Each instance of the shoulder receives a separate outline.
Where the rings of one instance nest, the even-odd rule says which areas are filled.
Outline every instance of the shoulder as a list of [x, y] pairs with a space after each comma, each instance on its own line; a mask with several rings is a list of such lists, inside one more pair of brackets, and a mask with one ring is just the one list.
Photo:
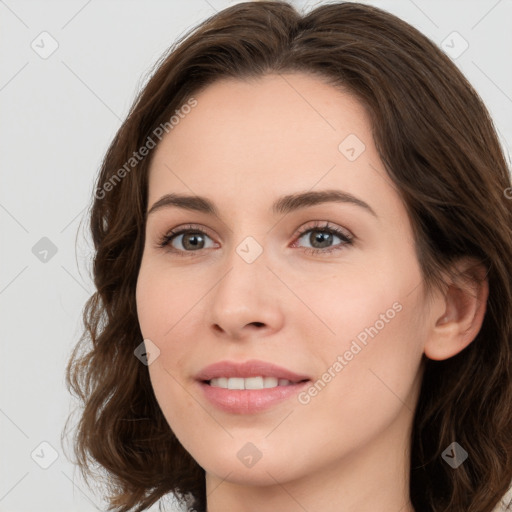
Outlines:
[[507, 492], [502, 498], [500, 503], [491, 511], [493, 512], [503, 512], [512, 511], [512, 485]]

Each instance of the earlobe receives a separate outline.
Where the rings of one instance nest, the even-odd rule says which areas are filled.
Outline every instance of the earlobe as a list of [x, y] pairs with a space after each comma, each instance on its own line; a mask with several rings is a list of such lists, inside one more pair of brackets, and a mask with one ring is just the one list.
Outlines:
[[444, 360], [454, 356], [463, 350], [474, 340], [481, 328], [485, 314], [488, 295], [487, 269], [483, 265], [473, 259], [465, 259], [458, 262], [455, 267], [456, 277], [450, 278], [444, 293], [438, 297], [439, 307], [432, 310], [442, 311], [432, 318], [431, 328], [424, 347], [425, 355], [431, 360]]

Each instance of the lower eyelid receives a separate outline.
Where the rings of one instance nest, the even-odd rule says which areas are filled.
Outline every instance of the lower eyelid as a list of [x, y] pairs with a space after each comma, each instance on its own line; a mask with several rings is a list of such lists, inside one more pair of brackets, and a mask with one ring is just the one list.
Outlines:
[[171, 233], [166, 235], [162, 238], [162, 243], [165, 239], [166, 243], [164, 247], [177, 252], [187, 252], [191, 254], [198, 252], [203, 249], [210, 249], [213, 247], [206, 247], [199, 249], [196, 251], [186, 251], [182, 249], [177, 249], [171, 245], [172, 243], [181, 236], [184, 236], [190, 234], [199, 234], [204, 237], [209, 239], [213, 244], [217, 244], [213, 238], [202, 230], [198, 230], [186, 229], [188, 230], [179, 231], [175, 233]]
[[[336, 242], [332, 245], [328, 247], [323, 248], [307, 247], [298, 247], [298, 243], [301, 238], [308, 234], [309, 230], [297, 237], [297, 238], [292, 247], [301, 248], [304, 252], [308, 253], [319, 254], [328, 254], [328, 253], [343, 249], [347, 246], [352, 245], [353, 241], [353, 237], [348, 237], [347, 235], [338, 233], [334, 231], [331, 232], [335, 237], [339, 238], [340, 242]], [[325, 231], [331, 231], [330, 229]], [[311, 231], [316, 231], [315, 229]]]
[[[329, 247], [324, 248], [302, 247], [306, 252], [328, 253], [334, 250], [342, 249], [343, 247], [352, 243], [354, 236], [349, 232], [346, 233], [339, 228], [328, 225], [310, 226], [295, 234], [292, 247], [301, 247], [296, 245], [300, 239], [309, 233], [315, 231], [328, 232], [339, 238], [341, 242]], [[159, 249], [166, 249], [171, 252], [193, 255], [196, 253], [200, 253], [202, 249], [211, 249], [214, 247], [206, 247], [193, 251], [189, 251], [172, 247], [172, 242], [180, 236], [193, 233], [197, 233], [209, 238], [212, 242], [218, 246], [213, 237], [202, 228], [191, 225], [176, 229], [174, 233], [169, 232], [161, 237], [157, 245]]]

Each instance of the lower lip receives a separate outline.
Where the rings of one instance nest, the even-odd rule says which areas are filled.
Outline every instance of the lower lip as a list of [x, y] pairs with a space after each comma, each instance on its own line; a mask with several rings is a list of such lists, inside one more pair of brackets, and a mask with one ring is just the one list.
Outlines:
[[295, 396], [305, 387], [309, 384], [309, 380], [305, 382], [256, 390], [234, 390], [211, 386], [204, 382], [198, 382], [208, 400], [221, 410], [234, 414], [252, 414], [266, 410]]

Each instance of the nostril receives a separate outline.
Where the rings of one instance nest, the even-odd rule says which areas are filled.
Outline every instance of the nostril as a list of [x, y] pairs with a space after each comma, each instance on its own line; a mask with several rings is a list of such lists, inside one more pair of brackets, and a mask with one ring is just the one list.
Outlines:
[[252, 324], [258, 327], [264, 326], [264, 323], [260, 322], [252, 322]]

